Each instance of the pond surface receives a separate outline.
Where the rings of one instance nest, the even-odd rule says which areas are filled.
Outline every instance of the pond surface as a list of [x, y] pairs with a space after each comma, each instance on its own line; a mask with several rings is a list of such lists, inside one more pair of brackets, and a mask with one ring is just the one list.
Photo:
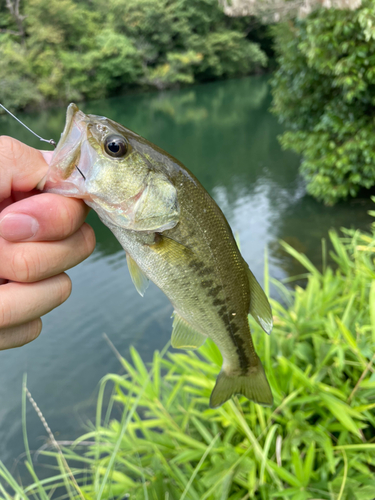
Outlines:
[[[330, 208], [323, 206], [306, 195], [303, 181], [298, 174], [299, 156], [282, 151], [276, 139], [283, 130], [269, 110], [271, 99], [267, 78], [255, 77], [209, 84], [183, 90], [121, 97], [87, 103], [82, 106], [83, 111], [109, 117], [134, 130], [181, 160], [199, 179], [223, 210], [234, 231], [239, 237], [243, 254], [257, 278], [263, 283], [264, 250], [268, 246], [270, 257], [270, 275], [278, 280], [304, 271], [281, 251], [277, 241], [282, 238], [304, 253], [319, 267], [321, 261], [321, 237], [327, 237], [329, 228], [352, 227], [368, 229], [372, 220], [366, 213], [373, 206], [369, 200], [360, 199]], [[91, 212], [89, 220], [96, 232], [97, 246], [93, 255], [81, 265], [69, 271], [73, 284], [72, 296], [64, 305], [43, 318], [44, 328], [38, 340], [20, 349], [0, 352], [0, 460], [14, 471], [16, 463], [23, 460], [24, 449], [21, 422], [21, 391], [23, 374], [27, 373], [28, 386], [58, 440], [71, 440], [83, 433], [94, 416], [98, 383], [107, 372], [122, 372], [119, 363], [103, 336], [105, 332], [121, 354], [127, 357], [129, 345], [134, 345], [147, 362], [155, 349], [162, 349], [170, 338], [172, 308], [168, 300], [158, 288], [151, 284], [144, 298], [139, 297], [130, 279], [123, 250], [107, 228]], [[39, 113], [19, 116], [42, 137], [58, 139], [65, 123], [65, 109], [53, 109]], [[0, 118], [0, 133], [13, 136], [35, 147], [43, 148], [42, 144], [8, 116]], [[46, 441], [46, 433], [34, 411], [29, 407], [26, 415], [30, 448], [35, 451]]]

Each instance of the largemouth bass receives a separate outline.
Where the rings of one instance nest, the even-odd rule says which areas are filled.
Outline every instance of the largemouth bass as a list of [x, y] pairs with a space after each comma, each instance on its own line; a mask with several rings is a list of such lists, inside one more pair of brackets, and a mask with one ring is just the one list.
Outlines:
[[237, 392], [262, 405], [272, 405], [272, 394], [260, 360], [254, 349], [248, 319], [249, 312], [268, 334], [272, 328], [272, 314], [268, 300], [240, 253], [227, 220], [217, 205], [194, 176], [178, 160], [132, 131], [105, 117], [84, 114], [75, 104], [69, 104], [65, 127], [55, 152], [46, 177], [40, 185], [45, 191], [82, 199], [97, 212], [101, 220], [111, 230], [126, 252], [128, 267], [136, 289], [143, 296], [150, 279], [167, 295], [174, 307], [171, 345], [176, 348], [193, 349], [202, 345], [208, 336], [215, 342], [223, 355], [223, 365], [210, 398], [210, 407], [218, 407]]

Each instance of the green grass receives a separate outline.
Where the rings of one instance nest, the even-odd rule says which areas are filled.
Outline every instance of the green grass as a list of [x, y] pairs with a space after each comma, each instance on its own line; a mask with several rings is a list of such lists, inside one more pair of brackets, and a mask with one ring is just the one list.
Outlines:
[[[330, 233], [337, 269], [327, 267], [321, 272], [305, 257], [283, 242], [285, 250], [304, 265], [308, 272], [307, 284], [292, 291], [279, 283], [275, 283], [283, 297], [283, 302], [271, 301], [276, 323], [270, 338], [251, 319], [251, 325], [257, 350], [263, 362], [273, 391], [275, 402], [273, 408], [263, 408], [239, 396], [215, 410], [208, 408], [208, 400], [221, 364], [221, 354], [210, 340], [197, 352], [155, 353], [151, 367], [146, 366], [135, 349], [131, 348], [131, 362], [120, 357], [126, 375], [107, 375], [102, 381], [99, 393], [95, 427], [70, 446], [62, 449], [63, 456], [54, 449], [42, 454], [57, 459], [56, 468], [49, 479], [38, 480], [27, 448], [27, 462], [32, 485], [20, 486], [4, 467], [0, 466], [0, 497], [8, 500], [60, 498], [96, 500], [129, 498], [133, 500], [206, 500], [286, 499], [297, 500], [373, 500], [375, 495], [375, 370], [373, 365], [375, 341], [375, 235], [346, 230], [342, 239], [334, 232]], [[103, 394], [108, 385], [113, 389], [110, 404], [104, 407]], [[120, 409], [122, 418], [116, 419], [112, 415]], [[270, 286], [266, 277], [265, 290]]]

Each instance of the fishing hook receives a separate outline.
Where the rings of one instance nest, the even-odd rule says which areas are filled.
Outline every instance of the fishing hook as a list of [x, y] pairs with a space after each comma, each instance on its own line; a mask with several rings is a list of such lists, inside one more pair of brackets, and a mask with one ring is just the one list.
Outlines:
[[0, 107], [2, 108], [11, 116], [23, 126], [38, 138], [40, 139], [40, 141], [46, 142], [56, 147], [56, 143], [53, 139], [47, 140], [43, 138], [36, 133], [32, 130], [19, 119], [14, 115], [6, 108], [0, 103]]
[[75, 167], [84, 179], [85, 181], [86, 179], [86, 177], [85, 176], [82, 172], [78, 167], [76, 164]]

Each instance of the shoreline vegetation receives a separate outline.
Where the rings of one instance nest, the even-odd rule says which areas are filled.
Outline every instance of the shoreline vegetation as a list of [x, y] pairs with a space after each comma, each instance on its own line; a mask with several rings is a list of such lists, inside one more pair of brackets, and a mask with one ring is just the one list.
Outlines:
[[[327, 205], [333, 205], [338, 201], [358, 196], [360, 190], [370, 190], [375, 184], [374, 98], [375, 72], [375, 0], [364, 0], [354, 9], [318, 9], [302, 19], [296, 19], [290, 23], [281, 23], [272, 27], [278, 65], [272, 79], [273, 93], [273, 111], [287, 128], [279, 139], [282, 147], [303, 155], [300, 170], [307, 183], [307, 192]], [[358, 3], [354, 0], [346, 3]]]
[[0, 102], [12, 110], [27, 110], [116, 96], [135, 91], [161, 90], [188, 86], [194, 84], [252, 75], [272, 70], [273, 111], [286, 128], [280, 138], [281, 146], [302, 155], [300, 171], [306, 182], [307, 192], [328, 206], [358, 195], [361, 190], [370, 190], [375, 184], [375, 145], [373, 120], [375, 71], [375, 0], [331, 0], [325, 8], [317, 0], [264, 2], [211, 0], [0, 0]]
[[[281, 294], [285, 305], [272, 299], [275, 326], [269, 338], [253, 320], [251, 326], [259, 355], [263, 362], [273, 391], [275, 402], [273, 408], [264, 408], [237, 396], [216, 410], [208, 408], [209, 396], [221, 363], [220, 352], [210, 340], [196, 352], [155, 352], [152, 364], [146, 367], [135, 349], [131, 349], [131, 363], [117, 354], [125, 374], [104, 376], [99, 389], [96, 421], [84, 435], [73, 443], [61, 443], [59, 452], [51, 441], [38, 452], [38, 465], [43, 457], [50, 469], [48, 478], [38, 479], [27, 443], [26, 420], [26, 389], [23, 395], [24, 432], [27, 458], [25, 463], [31, 478], [31, 485], [21, 485], [0, 463], [0, 494], [4, 500], [61, 498], [95, 500], [109, 499], [204, 500], [290, 499], [295, 500], [372, 500], [375, 496], [374, 472], [375, 468], [375, 370], [374, 366], [375, 326], [375, 225], [371, 233], [344, 229], [342, 237], [332, 230], [329, 234], [337, 269], [327, 266], [326, 243], [322, 242], [323, 268], [321, 273], [304, 255], [282, 242], [284, 249], [305, 267], [306, 288], [297, 287], [292, 291], [283, 284], [268, 279], [267, 256], [265, 262], [265, 289], [268, 294], [271, 281]], [[104, 404], [104, 392], [110, 388], [112, 394], [108, 405]]]
[[[208, 407], [209, 396], [221, 364], [220, 353], [210, 340], [196, 352], [155, 352], [153, 362], [147, 367], [135, 349], [131, 349], [131, 362], [117, 354], [125, 375], [106, 375], [99, 388], [96, 422], [74, 443], [56, 443], [51, 432], [49, 444], [38, 451], [38, 468], [27, 442], [26, 406], [29, 395], [25, 384], [23, 392], [23, 422], [27, 469], [31, 482], [23, 484], [0, 463], [0, 500], [54, 499], [109, 500], [249, 500], [374, 500], [375, 463], [375, 225], [370, 233], [345, 229], [341, 236], [331, 230], [330, 236], [336, 268], [327, 265], [326, 244], [322, 243], [323, 271], [318, 270], [305, 256], [283, 242], [282, 247], [306, 269], [306, 287], [287, 288], [284, 284], [270, 280], [265, 258], [265, 290], [268, 295], [270, 283], [280, 292], [283, 302], [272, 300], [275, 327], [269, 338], [250, 320], [257, 351], [265, 366], [275, 399], [273, 408], [262, 408], [238, 396], [214, 411]], [[14, 110], [29, 109], [75, 101], [103, 98], [138, 89], [164, 89], [263, 72], [272, 56], [271, 39], [275, 40], [279, 69], [273, 76], [274, 96], [273, 110], [289, 129], [281, 138], [282, 145], [304, 155], [301, 171], [308, 183], [308, 192], [328, 205], [357, 194], [361, 188], [370, 188], [375, 184], [373, 122], [375, 63], [375, 29], [374, 0], [363, 0], [356, 10], [318, 9], [306, 17], [273, 26], [272, 34], [253, 17], [231, 18], [225, 15], [216, 0], [0, 0], [0, 102]], [[108, 404], [104, 403], [107, 390], [112, 394]], [[39, 474], [42, 458], [46, 467]]]
[[0, 5], [0, 102], [12, 110], [33, 109], [55, 104], [65, 105], [70, 102], [111, 97], [128, 91], [172, 88], [203, 82], [243, 76], [263, 72], [269, 60], [266, 53], [272, 53], [271, 40], [266, 28], [253, 16], [234, 18], [226, 16], [217, 0], [75, 0], [1, 0]]

